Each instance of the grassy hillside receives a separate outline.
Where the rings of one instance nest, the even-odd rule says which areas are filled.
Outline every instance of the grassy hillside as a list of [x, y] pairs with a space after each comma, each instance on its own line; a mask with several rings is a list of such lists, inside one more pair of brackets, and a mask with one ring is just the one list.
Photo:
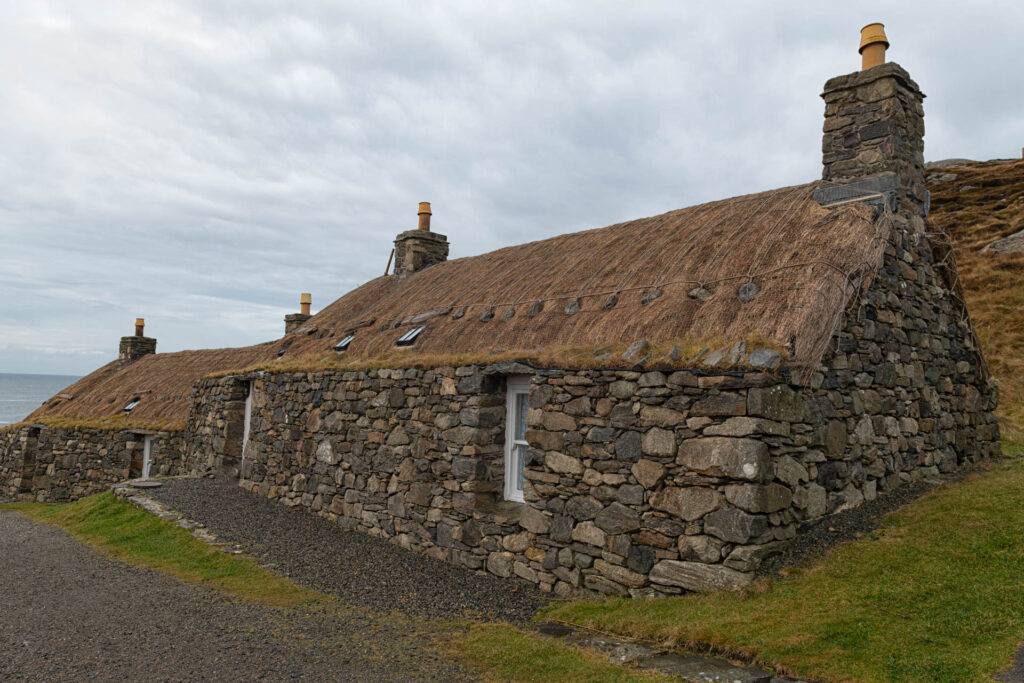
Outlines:
[[1010, 254], [981, 253], [981, 249], [990, 243], [1024, 229], [1024, 160], [1007, 162], [984, 162], [955, 167], [928, 169], [928, 187], [932, 194], [931, 229], [943, 229], [952, 236], [962, 284], [972, 318], [979, 335], [992, 373], [1000, 382], [1001, 399], [999, 413], [1002, 418], [1005, 436], [1016, 441], [1024, 440], [1024, 253]]

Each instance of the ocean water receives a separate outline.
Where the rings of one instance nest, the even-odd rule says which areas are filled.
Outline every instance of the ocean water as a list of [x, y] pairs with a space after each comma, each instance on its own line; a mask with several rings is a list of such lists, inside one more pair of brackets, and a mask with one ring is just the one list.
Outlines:
[[76, 376], [26, 374], [12, 374], [0, 373], [0, 426], [20, 421], [37, 408], [46, 400], [78, 380]]

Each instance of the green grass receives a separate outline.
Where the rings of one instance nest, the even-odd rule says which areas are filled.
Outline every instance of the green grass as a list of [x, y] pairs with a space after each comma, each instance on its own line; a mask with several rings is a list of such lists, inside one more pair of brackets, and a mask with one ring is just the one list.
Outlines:
[[614, 599], [608, 601], [567, 603], [550, 608], [549, 616], [569, 623], [678, 646], [739, 656], [782, 672], [832, 681], [950, 681], [983, 680], [1009, 665], [1024, 636], [1024, 459], [997, 462], [990, 471], [941, 488], [886, 518], [878, 533], [837, 549], [817, 565], [793, 572], [786, 580], [759, 583], [747, 593], [700, 595], [649, 601]]
[[562, 683], [623, 683], [679, 680], [652, 672], [632, 669], [610, 664], [605, 656], [598, 653], [579, 649], [555, 639], [521, 631], [509, 625], [474, 623], [463, 633], [456, 636], [450, 648], [457, 656], [476, 668], [485, 670], [488, 680], [513, 681], [558, 681]]
[[0, 507], [15, 510], [27, 518], [55, 525], [67, 531], [74, 537], [99, 551], [120, 561], [166, 573], [185, 581], [204, 585], [221, 590], [240, 598], [273, 606], [286, 607], [326, 600], [327, 596], [301, 586], [259, 567], [253, 559], [224, 553], [197, 539], [185, 530], [146, 512], [106, 492], [66, 504], [16, 503]]

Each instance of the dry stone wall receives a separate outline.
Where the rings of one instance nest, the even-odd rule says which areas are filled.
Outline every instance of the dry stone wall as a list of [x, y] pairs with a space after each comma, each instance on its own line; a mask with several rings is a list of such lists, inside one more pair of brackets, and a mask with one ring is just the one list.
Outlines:
[[818, 464], [819, 476], [839, 505], [859, 505], [865, 482], [884, 472], [877, 485], [891, 487], [915, 472], [926, 475], [952, 471], [962, 465], [999, 455], [999, 426], [994, 411], [998, 401], [998, 387], [989, 378], [962, 300], [946, 285], [946, 276], [918, 216], [908, 221], [896, 215], [893, 236], [884, 253], [883, 262], [868, 291], [849, 309], [820, 370], [809, 380], [818, 397], [817, 409], [824, 420], [843, 423], [835, 428], [837, 440], [842, 430], [847, 442], [845, 458]]
[[21, 444], [22, 434], [21, 430], [17, 428], [8, 428], [0, 431], [0, 498], [12, 498], [19, 488], [23, 469], [23, 461]]
[[139, 432], [75, 428], [54, 428], [26, 425], [0, 433], [0, 448], [4, 449], [0, 459], [0, 495], [10, 499], [32, 500], [40, 502], [65, 502], [107, 490], [114, 484], [140, 474], [137, 470], [141, 464], [145, 435], [154, 436], [151, 446], [151, 477], [181, 474], [181, 454], [185, 447], [181, 432]]
[[202, 380], [197, 382], [190, 398], [190, 411], [186, 426], [186, 446], [184, 455], [183, 470], [193, 472], [201, 472], [220, 468], [237, 475], [237, 465], [241, 458], [244, 427], [244, 412], [248, 381], [235, 376], [217, 380]]

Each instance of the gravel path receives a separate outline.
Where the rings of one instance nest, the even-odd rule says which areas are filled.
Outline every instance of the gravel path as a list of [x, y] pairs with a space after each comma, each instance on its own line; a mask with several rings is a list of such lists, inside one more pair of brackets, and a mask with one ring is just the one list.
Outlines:
[[384, 615], [363, 609], [332, 606], [285, 610], [232, 600], [215, 591], [183, 583], [165, 575], [112, 561], [84, 546], [59, 529], [22, 518], [12, 511], [0, 512], [0, 680], [66, 680], [119, 681], [128, 680], [199, 681], [304, 680], [329, 681], [467, 680], [471, 677], [433, 650], [431, 638], [438, 634], [438, 626], [399, 615]]
[[404, 549], [385, 540], [345, 529], [327, 520], [244, 491], [232, 480], [217, 478], [186, 478], [164, 480], [164, 487], [148, 490], [147, 494], [209, 528], [222, 541], [241, 544], [265, 566], [308, 587], [339, 596], [344, 602], [380, 610], [398, 610], [404, 613], [431, 618], [473, 617], [523, 622], [551, 598], [524, 582], [477, 574], [463, 568]]

